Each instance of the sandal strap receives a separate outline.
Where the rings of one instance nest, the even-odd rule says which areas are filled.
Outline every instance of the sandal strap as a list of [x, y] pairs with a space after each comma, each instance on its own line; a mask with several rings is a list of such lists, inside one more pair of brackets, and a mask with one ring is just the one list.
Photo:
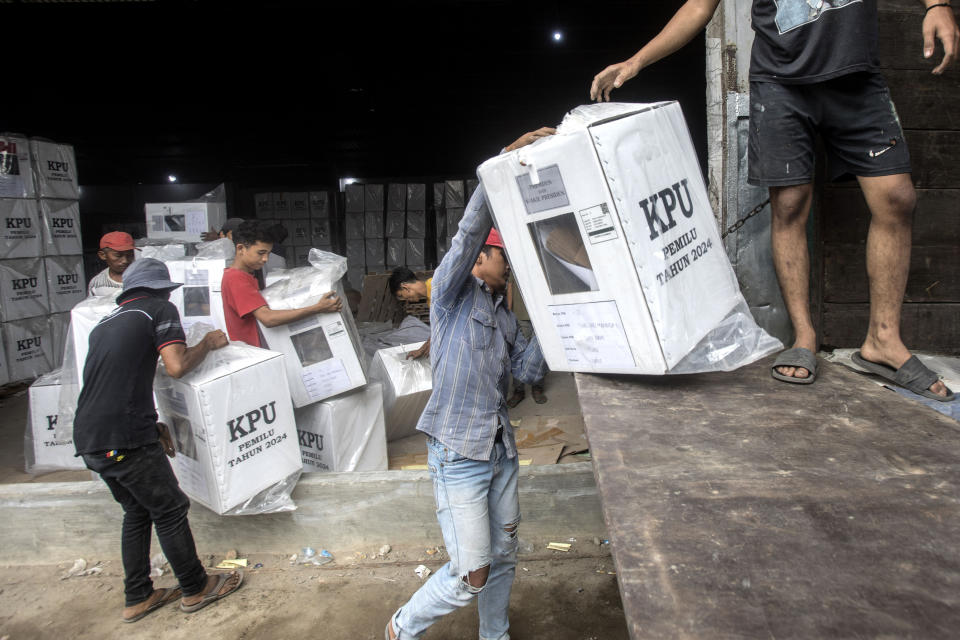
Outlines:
[[937, 374], [924, 365], [914, 354], [898, 369], [894, 375], [894, 382], [899, 385], [915, 393], [921, 394], [928, 389], [932, 385], [939, 380]]

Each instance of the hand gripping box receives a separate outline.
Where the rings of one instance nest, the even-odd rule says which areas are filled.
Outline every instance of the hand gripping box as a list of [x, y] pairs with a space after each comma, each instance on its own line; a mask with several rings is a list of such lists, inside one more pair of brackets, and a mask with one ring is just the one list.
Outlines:
[[77, 201], [69, 200], [51, 200], [45, 199], [40, 201], [42, 225], [44, 233], [44, 255], [81, 255], [83, 251], [81, 236], [79, 205]]
[[9, 369], [9, 377], [11, 381], [23, 380], [40, 376], [52, 370], [54, 359], [52, 351], [52, 343], [49, 324], [45, 315], [2, 323], [2, 330], [7, 364]]
[[380, 384], [372, 383], [361, 388], [295, 410], [300, 449], [304, 472], [386, 471], [388, 467], [388, 459], [384, 423], [383, 399]]
[[226, 324], [223, 308], [221, 284], [224, 270], [228, 264], [227, 260], [220, 258], [207, 259], [196, 257], [166, 262], [172, 281], [185, 285], [172, 291], [169, 299], [177, 308], [180, 314], [182, 326], [186, 332], [195, 323], [201, 322], [226, 332]]
[[37, 201], [29, 199], [0, 199], [0, 259], [6, 259], [28, 257], [34, 257], [43, 255], [43, 241], [39, 209]]
[[0, 134], [0, 198], [34, 198], [35, 190], [29, 143], [28, 138], [13, 134]]
[[78, 181], [74, 150], [72, 146], [67, 144], [59, 144], [52, 141], [39, 139], [30, 139], [30, 151], [34, 166], [34, 175], [37, 195], [42, 198], [79, 199]]
[[359, 340], [352, 314], [345, 300], [340, 280], [346, 271], [346, 259], [340, 256], [311, 248], [309, 256], [311, 266], [287, 270], [261, 293], [271, 309], [297, 309], [317, 303], [326, 292], [333, 291], [344, 301], [341, 312], [313, 315], [296, 322], [270, 328], [258, 324], [268, 348], [284, 353], [286, 357], [287, 377], [294, 406], [298, 408], [363, 385], [366, 379], [360, 357]]
[[19, 259], [0, 261], [0, 317], [4, 322], [47, 314], [49, 310], [48, 290], [43, 258], [23, 258]]
[[282, 354], [237, 343], [209, 353], [198, 367], [178, 380], [168, 377], [160, 366], [154, 384], [159, 414], [164, 416], [171, 431], [177, 453], [172, 463], [182, 489], [193, 499], [221, 515], [238, 515], [290, 510], [295, 508], [290, 496], [302, 469], [296, 429]]
[[[550, 369], [554, 371], [655, 374], [735, 368], [766, 354], [778, 344], [756, 326], [739, 291], [736, 279], [722, 246], [698, 162], [678, 103], [602, 104], [579, 107], [566, 116], [557, 135], [488, 160], [477, 170]], [[741, 332], [730, 339], [730, 322]]]
[[415, 434], [418, 421], [432, 393], [432, 372], [429, 358], [407, 359], [408, 353], [421, 347], [424, 343], [417, 343], [381, 349], [376, 352], [370, 366], [369, 379], [378, 381], [382, 384], [387, 440], [391, 441]]
[[212, 229], [217, 230], [221, 229], [227, 217], [226, 204], [218, 202], [185, 202], [183, 203], [146, 203], [145, 207], [147, 234], [148, 238], [175, 240], [187, 242], [198, 242], [202, 234]]
[[47, 256], [44, 260], [49, 300], [49, 313], [67, 312], [86, 297], [86, 293], [83, 260], [81, 255], [75, 256]]
[[61, 470], [82, 470], [86, 468], [82, 458], [75, 456], [75, 449], [72, 439], [58, 441], [55, 436], [58, 417], [58, 407], [60, 392], [60, 369], [38, 378], [29, 388], [27, 422], [25, 434], [25, 471], [32, 474]]

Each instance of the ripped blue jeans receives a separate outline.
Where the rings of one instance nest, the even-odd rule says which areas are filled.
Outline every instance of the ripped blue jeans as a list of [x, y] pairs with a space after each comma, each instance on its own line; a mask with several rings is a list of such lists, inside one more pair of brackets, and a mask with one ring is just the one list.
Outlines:
[[[391, 622], [399, 640], [417, 639], [438, 619], [478, 598], [480, 640], [509, 640], [508, 605], [515, 574], [518, 539], [517, 529], [520, 518], [518, 492], [518, 458], [508, 459], [502, 442], [496, 441], [489, 461], [472, 460], [455, 453], [433, 438], [428, 438], [428, 464], [433, 482], [438, 518], [450, 561], [436, 571], [394, 615]], [[484, 567], [490, 567], [486, 582], [481, 588], [470, 585], [469, 574]]]

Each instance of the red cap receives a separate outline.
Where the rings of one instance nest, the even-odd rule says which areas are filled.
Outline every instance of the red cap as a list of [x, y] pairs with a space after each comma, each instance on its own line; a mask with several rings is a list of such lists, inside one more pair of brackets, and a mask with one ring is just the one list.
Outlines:
[[485, 245], [495, 246], [503, 249], [504, 245], [501, 237], [498, 231], [494, 228], [492, 228], [486, 240]]
[[126, 251], [134, 249], [134, 242], [132, 236], [125, 232], [115, 231], [105, 234], [101, 239], [100, 244], [100, 248], [110, 248], [117, 251]]

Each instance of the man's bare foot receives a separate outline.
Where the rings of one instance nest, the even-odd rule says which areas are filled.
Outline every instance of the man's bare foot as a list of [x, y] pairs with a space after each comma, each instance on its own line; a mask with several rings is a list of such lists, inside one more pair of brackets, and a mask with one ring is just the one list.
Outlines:
[[[184, 596], [181, 600], [181, 605], [189, 607], [200, 603], [207, 595], [211, 594], [220, 582], [219, 574], [209, 574], [203, 592], [189, 596]], [[218, 595], [223, 596], [236, 589], [242, 578], [240, 572], [232, 572], [229, 576], [221, 585], [218, 591]]]
[[[775, 369], [784, 376], [804, 379], [810, 376], [811, 372], [802, 367], [796, 367], [780, 366]], [[815, 354], [816, 352], [816, 337], [814, 333], [810, 335], [802, 337], [798, 335], [797, 339], [792, 346], [794, 348], [804, 348]]]
[[[899, 340], [888, 340], [882, 343], [877, 339], [868, 336], [861, 347], [860, 352], [862, 358], [870, 362], [884, 364], [895, 369], [899, 369], [910, 359], [911, 354], [904, 344]], [[933, 393], [943, 397], [947, 397], [947, 386], [940, 380], [938, 380], [927, 389]]]

